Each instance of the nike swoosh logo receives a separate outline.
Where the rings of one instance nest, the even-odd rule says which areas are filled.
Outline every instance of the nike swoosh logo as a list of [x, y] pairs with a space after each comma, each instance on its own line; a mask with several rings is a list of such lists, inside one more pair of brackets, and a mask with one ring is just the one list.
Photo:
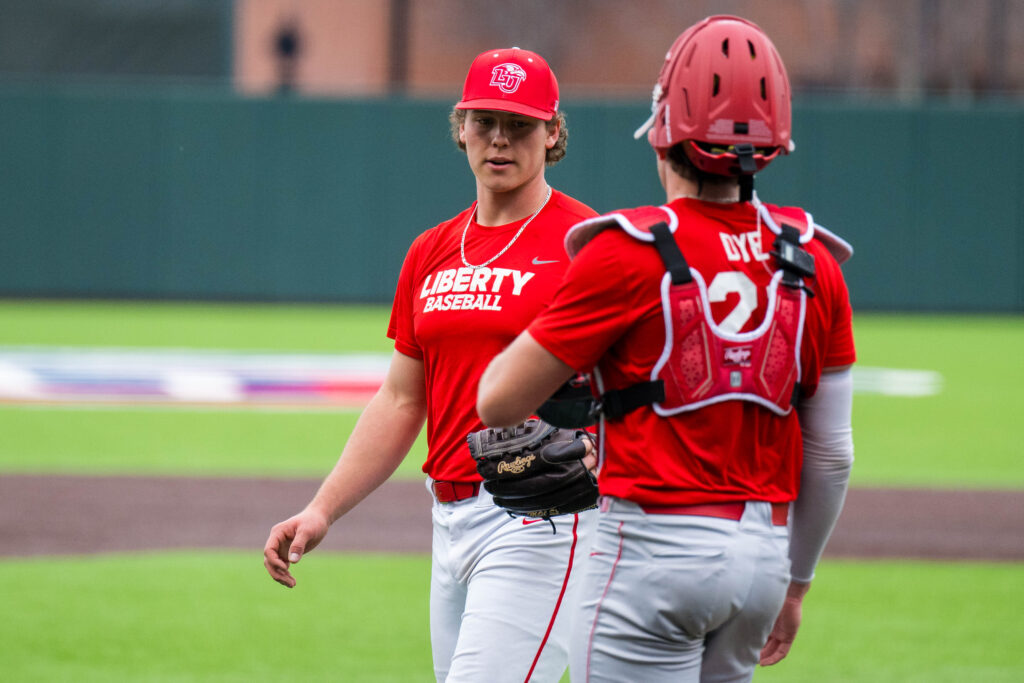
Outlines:
[[558, 260], [540, 260], [538, 257], [534, 257], [532, 261], [532, 265], [542, 265], [547, 264], [558, 263]]
[[541, 518], [525, 519], [525, 517], [522, 522], [523, 525], [527, 525], [543, 521], [545, 521]]

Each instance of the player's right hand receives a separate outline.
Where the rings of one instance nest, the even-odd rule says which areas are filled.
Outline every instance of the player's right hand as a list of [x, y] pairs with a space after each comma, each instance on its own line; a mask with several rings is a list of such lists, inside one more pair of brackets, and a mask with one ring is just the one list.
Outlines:
[[760, 654], [759, 662], [760, 666], [770, 666], [779, 662], [787, 656], [793, 644], [802, 619], [802, 597], [790, 597], [785, 598], [783, 605], [767, 641]]
[[324, 538], [329, 527], [328, 519], [308, 509], [272, 527], [264, 549], [264, 565], [271, 577], [280, 584], [290, 588], [296, 586], [296, 581], [289, 570], [290, 565], [298, 562], [304, 554], [313, 550]]

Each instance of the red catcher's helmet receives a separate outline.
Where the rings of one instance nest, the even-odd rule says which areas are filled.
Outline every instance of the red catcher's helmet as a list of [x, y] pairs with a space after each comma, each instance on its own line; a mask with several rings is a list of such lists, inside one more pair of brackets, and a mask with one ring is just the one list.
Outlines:
[[728, 176], [753, 173], [754, 169], [746, 162], [742, 171], [734, 146], [746, 143], [753, 146], [753, 161], [759, 171], [778, 155], [792, 150], [790, 88], [784, 65], [774, 45], [757, 25], [738, 17], [721, 15], [707, 18], [683, 32], [669, 49], [653, 92], [652, 117], [636, 134], [637, 139], [646, 131], [651, 145], [661, 153], [682, 141], [687, 155], [697, 168], [709, 173]]

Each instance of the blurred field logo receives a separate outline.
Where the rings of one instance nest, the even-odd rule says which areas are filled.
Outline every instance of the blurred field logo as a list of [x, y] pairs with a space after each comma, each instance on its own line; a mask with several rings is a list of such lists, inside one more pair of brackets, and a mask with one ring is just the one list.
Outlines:
[[943, 378], [940, 373], [928, 370], [917, 370], [854, 366], [853, 373], [854, 391], [861, 394], [868, 393], [890, 396], [921, 397], [939, 394], [943, 386]]
[[[348, 410], [365, 406], [383, 383], [390, 361], [389, 354], [318, 354], [250, 353], [217, 350], [0, 347], [0, 403], [70, 404], [85, 403], [210, 406], [214, 407]], [[855, 393], [911, 397], [923, 397], [941, 393], [944, 378], [934, 371], [854, 366], [853, 375]], [[739, 366], [750, 362], [749, 348], [739, 347], [728, 355], [726, 365]], [[731, 386], [740, 386], [742, 376], [737, 369]]]
[[364, 407], [383, 382], [389, 363], [388, 354], [276, 354], [197, 350], [0, 347], [0, 402], [65, 404], [76, 403], [230, 406], [238, 408], [348, 409]]
[[505, 63], [495, 67], [492, 71], [492, 78], [489, 85], [496, 86], [504, 93], [509, 94], [514, 93], [526, 78], [526, 73], [524, 69], [517, 65], [512, 63]]

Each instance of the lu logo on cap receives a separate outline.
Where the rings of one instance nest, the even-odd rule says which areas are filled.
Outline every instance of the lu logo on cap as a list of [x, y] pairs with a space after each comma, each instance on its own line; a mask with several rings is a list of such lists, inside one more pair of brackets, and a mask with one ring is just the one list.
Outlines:
[[518, 65], [513, 63], [503, 63], [493, 68], [490, 85], [496, 86], [503, 92], [507, 94], [514, 93], [519, 87], [522, 82], [526, 80], [527, 75], [524, 69]]

